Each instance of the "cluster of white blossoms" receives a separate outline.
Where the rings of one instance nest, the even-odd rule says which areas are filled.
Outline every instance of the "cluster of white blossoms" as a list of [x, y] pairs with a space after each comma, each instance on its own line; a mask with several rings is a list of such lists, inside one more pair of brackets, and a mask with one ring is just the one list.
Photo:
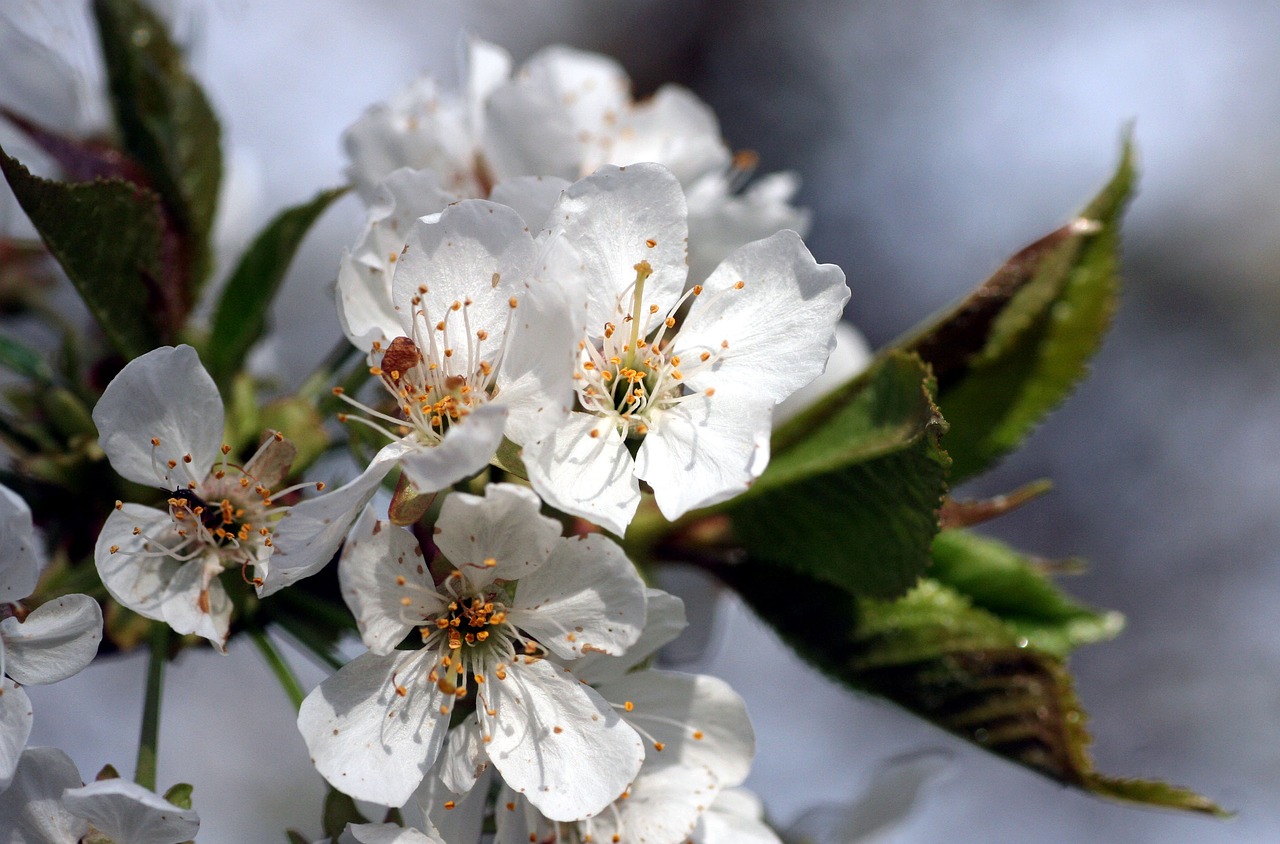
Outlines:
[[[342, 841], [474, 844], [488, 828], [499, 842], [642, 842], [775, 842], [753, 797], [741, 791], [755, 748], [744, 702], [721, 680], [652, 668], [658, 650], [684, 628], [680, 601], [647, 588], [619, 543], [647, 496], [650, 516], [671, 521], [744, 492], [766, 468], [776, 407], [824, 372], [849, 291], [840, 269], [816, 262], [798, 235], [807, 218], [789, 204], [795, 179], [775, 175], [743, 190], [748, 159], [730, 154], [707, 107], [682, 88], [666, 87], [645, 102], [632, 101], [623, 71], [609, 59], [560, 48], [540, 52], [513, 76], [510, 57], [492, 45], [473, 41], [466, 94], [449, 97], [425, 79], [367, 115], [347, 133], [351, 177], [370, 205], [366, 231], [341, 261], [337, 290], [339, 322], [382, 390], [337, 395], [351, 407], [339, 420], [370, 427], [387, 441], [355, 479], [335, 490], [289, 481], [296, 451], [282, 435], [266, 430], [253, 454], [226, 441], [224, 407], [216, 385], [190, 346], [160, 347], [126, 364], [92, 411], [103, 453], [124, 479], [163, 491], [163, 506], [117, 502], [99, 534], [94, 557], [105, 588], [125, 608], [225, 649], [237, 589], [266, 596], [320, 570], [339, 550], [342, 593], [368, 649], [305, 697], [297, 722], [316, 768], [334, 787], [360, 800], [418, 810], [410, 825], [354, 824]], [[67, 788], [58, 817], [78, 830], [86, 803], [122, 792], [125, 786], [72, 788], [75, 770], [49, 754], [22, 759], [30, 790]], [[385, 479], [398, 472], [401, 486], [431, 503], [406, 520], [368, 505]], [[5, 620], [0, 665], [16, 681], [22, 652]], [[12, 777], [22, 742], [3, 750]], [[505, 473], [506, 482], [483, 484], [490, 465]], [[20, 693], [7, 679], [0, 707]]]

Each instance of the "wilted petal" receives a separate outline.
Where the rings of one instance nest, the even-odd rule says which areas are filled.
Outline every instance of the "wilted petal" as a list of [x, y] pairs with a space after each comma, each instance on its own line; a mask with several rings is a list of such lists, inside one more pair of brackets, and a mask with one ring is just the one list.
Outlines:
[[[2, 830], [5, 844], [75, 844], [89, 832], [89, 824], [67, 810], [62, 801], [64, 790], [81, 786], [82, 781], [74, 763], [63, 751], [50, 747], [36, 747], [23, 752], [11, 785], [7, 778], [0, 779], [0, 818], [5, 822]], [[4, 698], [0, 696], [0, 714], [4, 707]]]
[[512, 580], [525, 577], [542, 565], [560, 541], [561, 526], [559, 522], [540, 513], [541, 502], [530, 489], [510, 484], [494, 484], [486, 486], [484, 497], [456, 493], [445, 500], [436, 523], [437, 534], [435, 540], [437, 547], [473, 583], [488, 583], [495, 579]]
[[541, 441], [525, 444], [523, 455], [530, 482], [541, 497], [549, 504], [563, 511], [591, 520], [620, 536], [624, 534], [639, 504], [640, 493], [634, 470], [635, 464], [623, 437], [609, 424], [594, 415], [576, 412], [571, 414], [562, 426]]
[[172, 489], [205, 479], [222, 443], [224, 421], [223, 404], [216, 386], [191, 346], [157, 348], [127, 363], [107, 387], [91, 414], [99, 432], [99, 443], [118, 474], [136, 483]]
[[18, 494], [0, 484], [0, 604], [17, 602], [27, 597], [34, 591], [37, 581], [39, 564], [36, 556], [33, 523], [29, 507]]
[[90, 663], [96, 654], [102, 635], [103, 617], [97, 601], [85, 595], [75, 594], [51, 600], [30, 613], [22, 622], [12, 617], [0, 621], [0, 635], [6, 655], [6, 671], [15, 681], [27, 685], [53, 683], [76, 674]]
[[193, 810], [179, 808], [153, 792], [135, 783], [118, 778], [94, 782], [79, 788], [68, 789], [63, 796], [64, 806], [74, 814], [87, 820], [97, 829], [115, 841], [133, 844], [179, 844], [193, 839], [199, 827], [199, 815]]
[[563, 658], [570, 659], [589, 653], [621, 654], [637, 640], [644, 625], [646, 603], [643, 583], [622, 548], [604, 536], [596, 535], [560, 539], [545, 565], [518, 581], [514, 603], [508, 612], [509, 621]]
[[355, 798], [398, 807], [407, 801], [435, 761], [448, 726], [448, 717], [438, 711], [443, 696], [425, 677], [422, 662], [430, 664], [430, 653], [400, 652], [385, 656], [367, 654], [358, 657], [307, 695], [299, 711], [298, 726], [318, 771], [336, 788]]
[[640, 738], [594, 690], [580, 684], [570, 673], [542, 659], [528, 664], [517, 662], [508, 669], [505, 679], [492, 679], [485, 688], [497, 717], [482, 717], [482, 725], [491, 739], [487, 746], [490, 758], [509, 786], [526, 796], [544, 815], [554, 820], [574, 820], [596, 814], [618, 797], [636, 775], [645, 755]]
[[31, 731], [33, 722], [33, 714], [30, 701], [25, 692], [6, 677], [0, 676], [0, 792], [9, 787]]

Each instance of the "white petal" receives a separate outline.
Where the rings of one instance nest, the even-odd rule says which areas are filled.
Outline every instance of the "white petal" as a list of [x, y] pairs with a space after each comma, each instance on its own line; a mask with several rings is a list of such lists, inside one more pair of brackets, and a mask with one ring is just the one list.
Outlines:
[[415, 794], [413, 804], [405, 807], [407, 818], [412, 806], [416, 808], [425, 822], [419, 825], [415, 819], [414, 823], [424, 829], [433, 828], [445, 844], [470, 844], [480, 841], [491, 787], [495, 777], [492, 768], [486, 768], [472, 788], [464, 794], [457, 794], [447, 787], [435, 773], [429, 773]]
[[440, 782], [455, 794], [469, 793], [488, 766], [488, 759], [479, 724], [469, 719], [450, 730], [438, 769]]
[[71, 759], [61, 750], [50, 747], [36, 747], [22, 753], [16, 776], [10, 786], [7, 779], [0, 780], [0, 819], [6, 821], [3, 830], [5, 844], [75, 844], [90, 831], [88, 823], [67, 811], [62, 802], [64, 790], [82, 785], [80, 775]]
[[678, 181], [665, 168], [655, 164], [636, 164], [623, 168], [607, 166], [566, 189], [548, 219], [553, 249], [563, 243], [577, 260], [577, 267], [558, 259], [555, 269], [569, 290], [570, 300], [584, 302], [586, 310], [576, 313], [581, 327], [600, 337], [606, 322], [616, 321], [620, 301], [628, 313], [637, 276], [636, 264], [647, 260], [653, 272], [644, 283], [642, 314], [646, 320], [641, 332], [647, 335], [650, 328], [648, 306], [657, 305], [657, 315], [652, 318], [652, 328], [665, 316], [683, 290], [687, 272], [686, 253], [688, 231], [684, 196]]
[[[303, 702], [298, 715], [298, 726], [317, 769], [334, 787], [355, 798], [393, 807], [405, 804], [434, 762], [448, 726], [448, 717], [438, 711], [442, 696], [424, 677], [423, 664], [429, 669], [432, 655], [424, 650], [380, 656], [369, 653], [358, 657], [312, 691]], [[396, 683], [406, 687], [406, 696], [397, 695]]]
[[512, 789], [524, 794], [544, 815], [553, 820], [574, 820], [596, 814], [620, 795], [639, 770], [645, 752], [639, 737], [595, 691], [578, 683], [572, 674], [544, 660], [512, 663], [504, 680], [493, 677], [486, 685], [490, 705], [498, 712], [495, 718], [484, 717], [482, 723], [491, 739], [487, 747], [492, 762]]
[[179, 844], [193, 839], [199, 827], [199, 816], [194, 810], [185, 810], [173, 805], [162, 797], [135, 783], [117, 778], [94, 782], [79, 788], [68, 789], [63, 796], [63, 803], [69, 811], [89, 821], [92, 825], [115, 841], [133, 844]]
[[774, 408], [773, 419], [775, 427], [795, 416], [838, 387], [860, 374], [872, 360], [872, 353], [866, 339], [854, 328], [846, 322], [839, 322], [835, 327], [835, 347], [828, 360], [827, 367], [823, 374], [793, 394]]
[[646, 615], [644, 628], [638, 640], [620, 657], [594, 653], [587, 654], [573, 664], [574, 674], [582, 681], [597, 687], [605, 683], [620, 678], [678, 636], [687, 626], [683, 600], [659, 589], [648, 588], [646, 592]]
[[704, 768], [679, 765], [651, 766], [646, 764], [629, 789], [627, 798], [614, 803], [613, 809], [580, 824], [582, 828], [589, 829], [594, 841], [608, 842], [615, 840], [645, 842], [657, 844], [683, 844], [694, 831], [700, 818], [716, 797], [718, 788], [715, 776]]
[[481, 404], [463, 418], [449, 427], [442, 441], [434, 445], [419, 444], [410, 440], [404, 441], [408, 447], [400, 459], [401, 468], [421, 493], [437, 492], [475, 474], [487, 466], [501, 443], [508, 416], [507, 409], [499, 403]]
[[[634, 515], [640, 500], [639, 486], [635, 476], [634, 461], [622, 436], [613, 428], [594, 415], [575, 412], [555, 431], [543, 440], [525, 444], [523, 452], [524, 463], [533, 487], [547, 503], [558, 509], [590, 520], [621, 536]], [[599, 431], [599, 435], [592, 438], [591, 431]]]
[[794, 207], [791, 202], [799, 187], [799, 179], [793, 172], [774, 173], [753, 180], [744, 191], [735, 192], [734, 183], [741, 175], [731, 170], [707, 174], [693, 183], [685, 182], [689, 213], [690, 245], [689, 282], [703, 282], [717, 266], [737, 248], [788, 228], [804, 236], [809, 228], [810, 215], [807, 210]]
[[513, 63], [511, 55], [502, 47], [474, 36], [468, 38], [465, 75], [470, 124], [475, 137], [479, 138], [484, 125], [484, 113], [487, 99], [495, 89], [507, 82], [510, 77]]
[[[191, 481], [202, 482], [216, 458], [222, 441], [224, 420], [223, 404], [217, 389], [192, 346], [184, 345], [154, 349], [128, 363], [107, 387], [91, 414], [99, 432], [99, 443], [118, 474], [136, 483], [172, 489]], [[170, 470], [166, 461], [173, 461], [176, 467]], [[159, 446], [152, 446], [152, 439], [159, 439]]]
[[842, 270], [832, 264], [817, 264], [797, 233], [784, 231], [736, 250], [708, 277], [702, 294], [695, 299], [673, 345], [673, 354], [692, 360], [706, 350], [717, 356], [712, 364], [688, 373], [686, 383], [690, 390], [713, 388], [749, 389], [753, 394], [769, 398], [776, 404], [821, 374], [834, 344], [834, 328], [850, 295]]
[[693, 844], [781, 844], [781, 840], [763, 820], [763, 806], [755, 795], [743, 789], [729, 789], [722, 792], [700, 820], [698, 828], [690, 839]]
[[649, 670], [631, 673], [612, 682], [596, 686], [601, 695], [614, 704], [632, 702], [631, 711], [624, 713], [624, 719], [664, 747], [649, 757], [661, 762], [678, 763], [711, 770], [721, 785], [732, 786], [742, 782], [749, 771], [755, 750], [754, 732], [743, 700], [727, 683], [715, 677], [666, 671]]
[[30, 701], [25, 692], [6, 677], [0, 676], [0, 792], [9, 787], [31, 731], [33, 722], [33, 714]]
[[637, 640], [644, 625], [646, 601], [643, 582], [621, 547], [602, 534], [561, 539], [543, 566], [518, 582], [513, 605], [508, 613], [509, 621], [563, 658], [570, 659], [589, 653], [621, 654]]
[[368, 353], [374, 341], [388, 342], [403, 333], [402, 320], [394, 308], [392, 298], [392, 280], [398, 259], [418, 218], [440, 211], [457, 198], [441, 188], [436, 171], [403, 168], [394, 171], [379, 185], [376, 200], [369, 210], [369, 222], [353, 250], [343, 256], [338, 275], [336, 290], [339, 320], [348, 339], [360, 350]]
[[722, 171], [729, 163], [731, 154], [721, 139], [718, 122], [712, 109], [689, 90], [678, 85], [663, 85], [652, 97], [635, 104], [621, 120], [615, 134], [616, 138], [607, 160], [611, 163], [623, 165], [639, 162], [657, 162], [669, 169], [682, 184], [688, 184], [705, 173]]
[[492, 201], [512, 208], [517, 211], [529, 229], [534, 232], [540, 231], [546, 226], [550, 212], [564, 190], [572, 183], [568, 180], [552, 176], [540, 176], [531, 175], [506, 179], [495, 186], [489, 196]]
[[515, 792], [505, 784], [498, 794], [495, 812], [496, 830], [494, 844], [527, 844], [531, 842], [556, 841], [559, 834], [558, 825], [544, 816], [522, 795]]
[[417, 830], [403, 828], [393, 824], [352, 824], [346, 829], [358, 844], [444, 844], [444, 840], [435, 835], [429, 835]]
[[181, 565], [176, 559], [156, 554], [158, 548], [176, 546], [181, 540], [174, 531], [172, 519], [167, 512], [128, 502], [109, 514], [95, 546], [95, 562], [103, 584], [114, 599], [130, 610], [152, 620], [163, 620], [161, 604], [169, 583]]
[[264, 597], [322, 569], [333, 557], [351, 525], [372, 496], [403, 450], [398, 443], [392, 443], [379, 452], [361, 475], [339, 488], [304, 501], [288, 509], [274, 527], [272, 537], [272, 552], [264, 564], [257, 566], [256, 575], [264, 581], [257, 588], [259, 596]]
[[37, 582], [39, 565], [36, 555], [33, 523], [29, 506], [18, 494], [0, 484], [0, 604], [17, 602], [29, 596], [34, 590]]
[[90, 663], [96, 654], [102, 635], [102, 612], [96, 600], [81, 594], [73, 594], [48, 601], [30, 613], [21, 623], [13, 617], [0, 621], [0, 636], [4, 643], [7, 673], [17, 682], [27, 685], [53, 683], [76, 674]]
[[553, 175], [573, 180], [593, 168], [595, 161], [604, 161], [602, 145], [613, 135], [609, 115], [616, 119], [629, 104], [629, 81], [621, 67], [608, 57], [560, 46], [548, 47], [532, 57], [510, 83], [494, 89], [489, 97], [483, 140], [484, 155], [500, 178], [523, 175]]
[[498, 374], [499, 393], [494, 400], [509, 410], [504, 434], [515, 443], [522, 444], [540, 439], [564, 424], [574, 400], [574, 370], [580, 333], [575, 329], [563, 291], [556, 285], [545, 282], [532, 282], [521, 300], [507, 337], [507, 345]]
[[462, 493], [453, 493], [445, 500], [436, 523], [435, 541], [438, 549], [474, 584], [487, 584], [495, 579], [514, 580], [526, 576], [542, 565], [560, 540], [561, 524], [554, 519], [541, 515], [541, 502], [530, 489], [512, 484], [491, 484], [486, 486], [484, 498]]
[[[419, 542], [410, 532], [385, 522], [378, 521], [371, 508], [365, 508], [343, 550], [338, 570], [342, 594], [357, 623], [363, 643], [373, 652], [382, 655], [390, 654], [417, 623], [443, 609], [446, 602], [434, 589]], [[409, 605], [402, 604], [403, 598], [410, 601]]]
[[700, 394], [686, 397], [680, 404], [652, 418], [650, 428], [636, 456], [636, 474], [653, 488], [656, 502], [666, 519], [674, 520], [690, 510], [723, 501], [741, 493], [761, 474], [768, 462], [772, 402], [768, 397], [722, 389], [711, 396]]
[[224, 652], [229, 630], [232, 607], [230, 599], [221, 581], [216, 575], [222, 571], [221, 563], [216, 559], [202, 556], [183, 564], [172, 577], [161, 600], [160, 610], [164, 619], [179, 635], [193, 634], [206, 638], [220, 651]]

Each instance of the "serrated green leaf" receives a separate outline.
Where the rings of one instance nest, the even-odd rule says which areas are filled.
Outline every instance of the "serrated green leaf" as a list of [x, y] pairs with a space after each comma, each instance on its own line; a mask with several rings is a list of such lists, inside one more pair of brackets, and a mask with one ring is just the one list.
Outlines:
[[934, 539], [930, 577], [965, 596], [976, 606], [1000, 618], [1020, 636], [1041, 651], [1063, 658], [1078, 646], [1113, 638], [1123, 630], [1123, 618], [1119, 613], [1094, 610], [1071, 599], [1060, 590], [1023, 555], [1004, 543], [961, 530], [946, 530]]
[[162, 21], [140, 0], [95, 0], [92, 4], [104, 57], [111, 100], [126, 152], [147, 172], [174, 217], [189, 249], [189, 289], [184, 291], [188, 308], [211, 268], [210, 234], [213, 226], [222, 173], [219, 123], [200, 85], [187, 71], [182, 53], [172, 41]]
[[166, 339], [152, 318], [152, 300], [156, 282], [163, 277], [162, 254], [164, 226], [158, 197], [152, 191], [117, 179], [71, 184], [52, 181], [31, 174], [27, 168], [0, 149], [0, 166], [19, 203], [43, 239], [51, 254], [58, 260], [111, 344], [126, 358], [134, 358], [162, 344]]
[[164, 799], [171, 804], [185, 810], [189, 810], [193, 807], [192, 796], [194, 788], [191, 784], [183, 783], [179, 783], [174, 785], [165, 792]]
[[318, 217], [348, 189], [344, 187], [322, 191], [309, 202], [284, 210], [261, 232], [246, 252], [230, 277], [217, 306], [205, 360], [210, 372], [222, 384], [240, 368], [247, 353], [263, 332], [269, 307], [301, 242]]
[[[1114, 779], [1097, 773], [1087, 751], [1091, 739], [1085, 727], [1086, 715], [1076, 699], [1071, 678], [1061, 660], [1030, 645], [1016, 629], [947, 586], [927, 578], [898, 600], [859, 599], [801, 575], [789, 575], [786, 595], [780, 595], [776, 574], [743, 564], [724, 568], [720, 573], [764, 620], [772, 625], [797, 653], [833, 678], [853, 688], [879, 695], [995, 754], [1028, 767], [1059, 782], [1110, 799], [1218, 815], [1225, 814], [1215, 803], [1190, 791], [1158, 782]], [[813, 600], [793, 600], [791, 595], [822, 596], [818, 612]]]
[[1133, 146], [1126, 140], [1118, 169], [1110, 182], [1077, 219], [1017, 253], [961, 303], [893, 347], [914, 351], [932, 366], [938, 381], [937, 403], [951, 427], [942, 443], [953, 459], [952, 482], [975, 475], [1018, 446], [1047, 413], [1057, 406], [1083, 377], [1110, 324], [1119, 294], [1118, 256], [1120, 218], [1135, 184]]
[[370, 822], [359, 811], [353, 798], [329, 786], [324, 803], [322, 828], [326, 836], [335, 839], [342, 834], [348, 823], [358, 824]]
[[775, 452], [768, 468], [748, 491], [720, 508], [732, 517], [734, 532], [753, 559], [800, 571], [859, 594], [881, 596], [899, 595], [912, 585], [928, 564], [930, 544], [937, 530], [937, 512], [946, 489], [947, 456], [937, 444], [944, 425], [933, 403], [927, 370], [916, 356], [896, 352], [881, 359], [871, 370], [838, 390], [775, 434]]

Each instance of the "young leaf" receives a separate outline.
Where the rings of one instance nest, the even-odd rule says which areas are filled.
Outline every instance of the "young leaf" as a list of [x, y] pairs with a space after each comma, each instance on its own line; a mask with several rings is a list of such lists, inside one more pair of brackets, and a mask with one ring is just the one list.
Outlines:
[[44, 355], [6, 336], [0, 335], [0, 366], [39, 384], [46, 386], [53, 383], [57, 377]]
[[993, 753], [1026, 766], [1057, 781], [1109, 799], [1217, 815], [1225, 814], [1215, 803], [1188, 790], [1153, 781], [1119, 780], [1096, 773], [1086, 749], [1091, 739], [1085, 728], [1086, 717], [1075, 696], [1070, 676], [1061, 660], [1032, 646], [1013, 627], [949, 587], [927, 578], [897, 601], [860, 599], [800, 575], [789, 575], [789, 591], [822, 598], [817, 612], [813, 601], [779, 598], [776, 575], [745, 565], [725, 567], [720, 573], [769, 624], [804, 658], [848, 686], [881, 696]]
[[223, 383], [238, 370], [250, 348], [263, 332], [268, 309], [301, 242], [318, 217], [338, 198], [346, 192], [346, 187], [322, 191], [309, 202], [284, 210], [261, 232], [246, 252], [230, 277], [216, 309], [205, 361], [216, 381]]
[[341, 835], [349, 823], [356, 824], [368, 823], [368, 819], [361, 814], [352, 798], [330, 786], [324, 802], [322, 827], [325, 835], [336, 840]]
[[1132, 145], [1126, 141], [1117, 171], [1109, 183], [1076, 220], [1023, 249], [956, 307], [894, 347], [915, 351], [931, 366], [938, 381], [937, 402], [951, 428], [942, 442], [953, 459], [952, 483], [982, 471], [1020, 443], [1048, 412], [1061, 402], [1082, 378], [1111, 321], [1118, 294], [1117, 258], [1120, 218], [1133, 189], [1135, 174]]
[[104, 57], [113, 108], [127, 153], [147, 172], [176, 221], [189, 249], [189, 289], [183, 291], [188, 308], [211, 267], [209, 237], [213, 224], [222, 173], [219, 123], [201, 87], [185, 68], [182, 53], [171, 40], [161, 20], [139, 0], [95, 0], [92, 4]]
[[749, 490], [720, 508], [732, 517], [734, 532], [754, 560], [792, 568], [859, 594], [886, 597], [902, 593], [914, 583], [928, 564], [930, 544], [937, 530], [937, 512], [946, 487], [947, 456], [937, 445], [944, 424], [934, 405], [927, 370], [916, 356], [895, 352], [882, 358], [873, 368], [815, 405], [774, 434], [774, 454], [768, 468]]
[[948, 530], [940, 533], [933, 542], [933, 564], [929, 573], [931, 578], [966, 596], [974, 605], [1000, 618], [1019, 635], [1039, 650], [1064, 659], [1078, 645], [1113, 639], [1123, 629], [1123, 618], [1119, 613], [1094, 610], [1076, 602], [1063, 593], [1023, 555], [1002, 542], [960, 530]]
[[156, 284], [164, 275], [165, 230], [158, 197], [150, 190], [116, 179], [70, 184], [37, 177], [0, 148], [0, 166], [19, 203], [53, 255], [58, 260], [111, 344], [126, 358], [137, 357], [169, 340], [153, 320]]

